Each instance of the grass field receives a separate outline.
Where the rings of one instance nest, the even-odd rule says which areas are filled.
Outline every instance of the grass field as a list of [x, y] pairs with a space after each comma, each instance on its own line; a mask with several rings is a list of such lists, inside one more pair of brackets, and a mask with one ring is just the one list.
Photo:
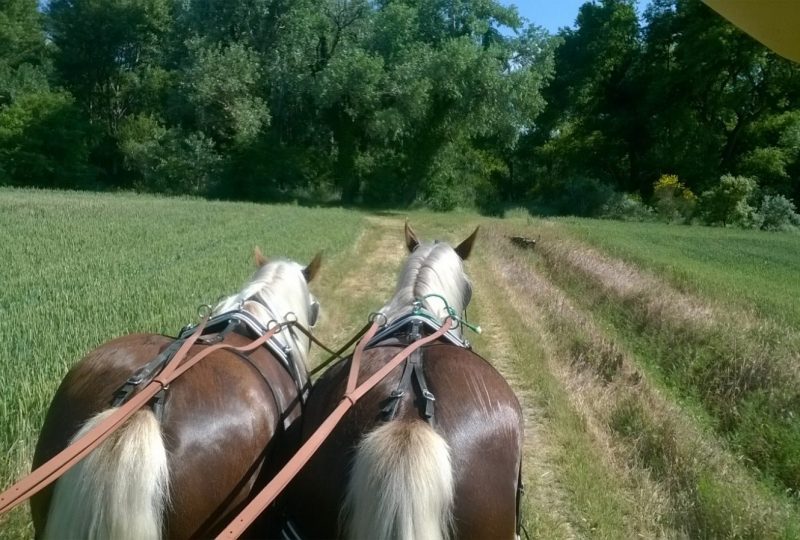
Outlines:
[[[0, 482], [4, 487], [26, 471], [47, 404], [65, 371], [85, 353], [113, 336], [136, 331], [173, 333], [196, 317], [196, 308], [236, 289], [252, 271], [251, 250], [257, 243], [265, 253], [307, 261], [321, 248], [326, 255], [322, 272], [312, 287], [323, 305], [318, 337], [331, 344], [341, 343], [363, 324], [366, 314], [383, 304], [392, 293], [396, 272], [403, 259], [402, 223], [407, 214], [422, 237], [459, 241], [480, 223], [482, 232], [467, 267], [476, 287], [470, 316], [484, 328], [484, 335], [472, 337], [476, 350], [489, 358], [512, 383], [526, 411], [524, 523], [535, 538], [800, 538], [800, 357], [800, 314], [796, 300], [800, 291], [800, 235], [564, 219], [542, 221], [525, 218], [494, 220], [467, 213], [437, 214], [423, 212], [370, 214], [344, 210], [209, 202], [199, 200], [0, 189], [0, 382]], [[32, 534], [26, 509], [0, 519], [0, 538], [27, 538]], [[507, 241], [512, 233], [541, 238], [535, 250], [519, 250]]]

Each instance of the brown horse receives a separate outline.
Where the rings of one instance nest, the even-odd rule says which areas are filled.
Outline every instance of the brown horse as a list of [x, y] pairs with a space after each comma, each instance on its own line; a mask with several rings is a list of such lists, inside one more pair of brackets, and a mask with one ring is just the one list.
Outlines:
[[[102, 445], [31, 502], [37, 538], [142, 539], [208, 537], [223, 527], [231, 514], [281, 466], [299, 438], [299, 418], [308, 383], [306, 360], [310, 340], [295, 329], [286, 327], [264, 346], [246, 355], [224, 350], [215, 351], [171, 384], [158, 402], [138, 411]], [[34, 468], [46, 461], [115, 409], [109, 406], [116, 392], [135, 372], [170, 348], [176, 341], [160, 335], [138, 334], [118, 338], [91, 352], [68, 372], [52, 401], [35, 451]], [[239, 293], [224, 299], [212, 311], [208, 326], [212, 332], [192, 348], [190, 355], [217, 341], [243, 346], [273, 323], [291, 319], [307, 327], [315, 323], [318, 305], [306, 286], [319, 268], [319, 255], [306, 267], [287, 260], [266, 261], [256, 250], [257, 272]]]
[[[422, 348], [356, 403], [292, 484], [286, 497], [291, 528], [302, 538], [401, 539], [513, 539], [517, 533], [523, 433], [523, 422], [520, 404], [506, 381], [488, 362], [470, 350], [462, 340], [460, 328], [454, 328], [440, 341]], [[410, 254], [401, 273], [394, 298], [381, 310], [387, 324], [364, 351], [359, 378], [362, 382], [418, 336], [432, 333], [449, 314], [461, 314], [469, 301], [472, 289], [461, 264], [471, 251], [477, 231], [455, 249], [445, 243], [421, 243], [406, 224], [406, 241]], [[342, 399], [350, 364], [348, 358], [328, 370], [312, 389], [303, 420], [304, 439], [308, 437]]]

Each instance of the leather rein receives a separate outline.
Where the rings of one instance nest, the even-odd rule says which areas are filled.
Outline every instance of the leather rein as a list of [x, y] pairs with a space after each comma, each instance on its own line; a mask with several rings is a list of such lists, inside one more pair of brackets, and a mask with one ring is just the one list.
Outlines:
[[[199, 353], [186, 359], [188, 352], [198, 341], [206, 327], [208, 320], [207, 314], [155, 377], [102, 421], [81, 437], [0, 495], [0, 514], [6, 513], [50, 485], [108, 438], [114, 431], [178, 377], [213, 352], [223, 349], [241, 353], [248, 353], [263, 345], [286, 326], [294, 326], [317, 344], [322, 345], [310, 332], [294, 320], [275, 324], [257, 339], [244, 346], [236, 346], [222, 342], [211, 345]], [[352, 358], [345, 392], [339, 404], [314, 433], [263, 489], [224, 530], [217, 539], [237, 539], [275, 499], [316, 452], [350, 408], [394, 369], [422, 347], [437, 340], [451, 330], [454, 319], [448, 316], [434, 333], [413, 341], [364, 382], [357, 385], [363, 352], [382, 326], [376, 317], [324, 363], [337, 358], [360, 337]]]
[[351, 407], [362, 397], [386, 377], [389, 373], [421, 347], [437, 340], [451, 329], [454, 319], [448, 316], [434, 333], [415, 341], [407, 346], [359, 386], [357, 383], [361, 360], [366, 347], [381, 327], [376, 317], [357, 345], [352, 358], [345, 392], [339, 404], [285, 465], [263, 489], [217, 537], [217, 540], [238, 538], [278, 496], [311, 458]]

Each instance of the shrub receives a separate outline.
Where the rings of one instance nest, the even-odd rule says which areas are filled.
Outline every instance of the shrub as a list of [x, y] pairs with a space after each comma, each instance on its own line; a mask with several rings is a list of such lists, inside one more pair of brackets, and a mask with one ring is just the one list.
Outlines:
[[177, 128], [166, 129], [155, 117], [141, 115], [127, 118], [120, 128], [120, 148], [125, 159], [125, 166], [140, 177], [134, 184], [140, 190], [177, 194], [207, 195], [214, 181], [218, 179], [221, 159], [215, 150], [213, 141], [200, 132], [186, 133]]
[[636, 194], [621, 193], [615, 193], [602, 207], [600, 217], [607, 219], [613, 219], [625, 221], [648, 221], [653, 218], [654, 212], [651, 207], [643, 203], [641, 197]]
[[755, 216], [755, 221], [761, 229], [773, 231], [784, 231], [793, 230], [800, 225], [800, 215], [796, 213], [795, 205], [788, 199], [782, 195], [766, 195], [763, 199], [759, 209]]
[[692, 217], [697, 202], [697, 198], [692, 191], [683, 184], [679, 179], [677, 175], [662, 175], [654, 185], [654, 192], [653, 196], [654, 204], [657, 214], [662, 220], [669, 222], [679, 221], [684, 222], [688, 221]]
[[757, 187], [756, 181], [751, 178], [740, 176], [724, 175], [716, 186], [700, 195], [699, 212], [705, 224], [714, 225], [721, 224], [722, 226], [735, 225], [746, 227], [752, 226], [754, 222], [754, 210], [748, 201]]

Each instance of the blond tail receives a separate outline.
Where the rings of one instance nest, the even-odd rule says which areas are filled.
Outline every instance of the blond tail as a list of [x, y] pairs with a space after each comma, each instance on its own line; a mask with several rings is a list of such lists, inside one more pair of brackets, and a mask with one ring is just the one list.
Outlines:
[[351, 540], [446, 540], [449, 536], [454, 492], [453, 477], [449, 448], [444, 439], [425, 422], [415, 420], [410, 422], [394, 421], [384, 424], [365, 436], [356, 451], [343, 509], [346, 537]]
[[[159, 422], [149, 408], [137, 412], [99, 447], [64, 475], [55, 485], [43, 538], [45, 540], [69, 538], [130, 540], [161, 539], [164, 513], [168, 498], [168, 478], [167, 455], [163, 442]], [[72, 440], [76, 440], [117, 409], [112, 408], [98, 414], [88, 421]]]

